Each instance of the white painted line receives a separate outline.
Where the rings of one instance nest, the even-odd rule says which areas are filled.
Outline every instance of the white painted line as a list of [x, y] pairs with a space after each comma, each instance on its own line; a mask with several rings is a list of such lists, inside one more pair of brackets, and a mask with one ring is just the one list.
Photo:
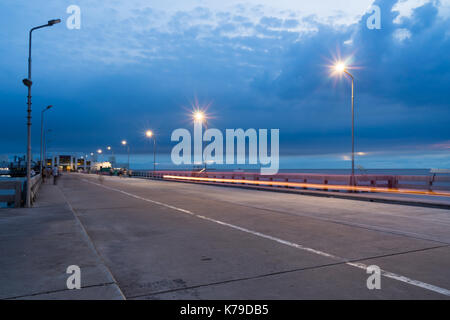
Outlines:
[[[333, 259], [344, 263], [349, 266], [355, 267], [360, 269], [367, 270], [367, 265], [361, 263], [351, 262], [347, 259], [331, 254], [295, 243], [255, 231], [247, 229], [242, 227], [218, 220], [194, 213], [194, 212], [157, 201], [149, 199], [123, 191], [122, 190], [110, 187], [90, 181], [86, 179], [82, 179], [83, 181], [114, 191], [148, 202], [188, 214], [197, 218], [209, 221], [247, 233], [298, 249], [315, 254]], [[450, 296], [450, 290], [416, 280], [384, 270], [381, 270], [381, 275], [386, 277], [392, 279], [415, 286], [438, 293], [443, 295]]]

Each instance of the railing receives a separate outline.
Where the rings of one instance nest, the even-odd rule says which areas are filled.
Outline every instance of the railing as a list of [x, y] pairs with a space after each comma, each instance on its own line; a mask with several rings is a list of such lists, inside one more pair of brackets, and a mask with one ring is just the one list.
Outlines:
[[22, 192], [22, 181], [17, 180], [13, 181], [0, 181], [0, 190], [12, 190], [15, 192], [11, 194], [1, 195], [0, 193], [0, 203], [5, 203], [9, 204], [14, 203], [14, 207], [16, 207], [16, 208], [21, 206]]
[[[14, 208], [19, 208], [25, 200], [26, 190], [26, 180], [25, 183], [21, 180], [15, 180], [9, 181], [3, 180], [5, 181], [0, 181], [0, 190], [12, 190], [13, 192], [9, 194], [0, 194], [0, 203], [14, 204]], [[41, 175], [36, 175], [31, 178], [31, 201], [33, 204], [37, 196], [38, 191], [42, 182]]]
[[[271, 186], [306, 189], [318, 189], [328, 191], [337, 191], [348, 190], [345, 186], [350, 186], [351, 179], [351, 175], [314, 174], [292, 173], [282, 173], [268, 176], [260, 175], [259, 173], [239, 172], [202, 172], [202, 173], [191, 171], [133, 171], [132, 176], [140, 178], [155, 179], [165, 179], [177, 180], [177, 177], [190, 177], [193, 179], [182, 179], [187, 181], [196, 182], [227, 183], [238, 184], [254, 184]], [[424, 190], [429, 192], [438, 191], [450, 191], [450, 176], [434, 175], [421, 176], [415, 175], [367, 175], [355, 175], [355, 185], [363, 191], [371, 188]]]
[[[42, 182], [42, 179], [40, 174], [38, 174], [31, 178], [31, 202], [34, 203], [35, 199], [36, 201], [37, 194]], [[24, 193], [25, 195], [25, 192]]]

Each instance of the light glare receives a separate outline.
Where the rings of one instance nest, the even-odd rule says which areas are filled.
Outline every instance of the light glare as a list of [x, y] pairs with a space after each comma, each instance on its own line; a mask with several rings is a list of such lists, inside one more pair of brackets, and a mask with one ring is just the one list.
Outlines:
[[344, 72], [346, 69], [346, 67], [344, 63], [342, 62], [338, 62], [335, 66], [335, 70], [340, 73]]
[[203, 122], [205, 117], [203, 112], [201, 111], [196, 111], [193, 116], [195, 121]]

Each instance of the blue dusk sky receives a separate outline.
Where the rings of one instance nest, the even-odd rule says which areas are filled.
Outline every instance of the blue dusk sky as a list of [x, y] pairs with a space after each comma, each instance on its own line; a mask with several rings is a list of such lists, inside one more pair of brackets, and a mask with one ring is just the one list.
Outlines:
[[[60, 17], [63, 23], [33, 32], [33, 153], [39, 153], [40, 112], [47, 104], [55, 105], [46, 115], [46, 125], [49, 130], [49, 149], [87, 153], [110, 145], [119, 153], [125, 153], [119, 142], [127, 138], [133, 153], [148, 153], [152, 150], [143, 134], [147, 128], [153, 129], [157, 135], [158, 151], [169, 154], [174, 144], [170, 140], [171, 131], [178, 128], [192, 129], [191, 112], [195, 104], [208, 109], [208, 126], [223, 130], [227, 128], [280, 128], [280, 156], [290, 160], [290, 166], [316, 167], [318, 162], [330, 167], [348, 167], [351, 147], [351, 87], [347, 77], [331, 75], [330, 67], [336, 59], [346, 60], [355, 78], [356, 90], [356, 148], [359, 153], [358, 163], [368, 167], [420, 168], [427, 167], [450, 167], [450, 0], [431, 1], [359, 0], [249, 0], [245, 1], [191, 0], [123, 0], [98, 1], [77, 0], [2, 0], [0, 6], [0, 154], [26, 154], [26, 90], [21, 81], [27, 74], [28, 29]], [[81, 29], [71, 29], [65, 25], [70, 14], [65, 11], [73, 3], [81, 8]], [[374, 4], [380, 8], [381, 29], [369, 29], [366, 22], [373, 13], [367, 9]]]

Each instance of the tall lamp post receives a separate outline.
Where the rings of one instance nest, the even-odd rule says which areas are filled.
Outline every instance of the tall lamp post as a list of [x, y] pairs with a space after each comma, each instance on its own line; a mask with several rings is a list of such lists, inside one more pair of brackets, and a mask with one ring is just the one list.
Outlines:
[[46, 161], [47, 153], [47, 144], [48, 146], [47, 139], [47, 134], [50, 134], [52, 131], [52, 129], [48, 129], [44, 131], [43, 136], [43, 161]]
[[99, 156], [99, 160], [97, 161], [101, 162], [100, 159], [102, 152], [103, 152], [102, 149], [98, 149], [97, 152]]
[[110, 157], [111, 162], [111, 166], [114, 168], [115, 165], [115, 161], [114, 152], [111, 146], [107, 146], [107, 150], [111, 152], [111, 159]]
[[32, 36], [32, 32], [35, 30], [40, 29], [45, 27], [49, 27], [62, 21], [59, 19], [54, 19], [47, 22], [47, 24], [38, 26], [30, 29], [29, 34], [29, 46], [28, 69], [28, 77], [22, 80], [24, 84], [28, 89], [27, 104], [28, 108], [27, 109], [27, 180], [26, 187], [27, 185], [26, 196], [26, 207], [31, 207], [31, 153], [31, 91], [32, 82], [31, 71], [31, 54]]
[[127, 147], [128, 157], [128, 163], [127, 170], [131, 169], [130, 168], [130, 148], [126, 140], [122, 140], [122, 145]]
[[156, 139], [152, 131], [151, 130], [147, 130], [146, 133], [146, 137], [154, 139], [153, 140], [153, 174], [155, 174], [156, 168]]
[[52, 105], [48, 105], [45, 109], [42, 110], [41, 115], [41, 132], [40, 151], [40, 173], [42, 176], [43, 172], [43, 145], [44, 121], [44, 112], [52, 108]]
[[[205, 115], [203, 111], [198, 110], [194, 112], [193, 115], [194, 122], [197, 122], [203, 125], [204, 123], [205, 127], [205, 130], [207, 130], [207, 120]], [[204, 161], [204, 169], [206, 173], [207, 166], [207, 162], [205, 158]], [[203, 158], [203, 138], [202, 140], [202, 160]]]
[[355, 159], [354, 135], [354, 82], [354, 77], [349, 71], [348, 73], [347, 66], [342, 62], [338, 62], [334, 67], [337, 72], [341, 74], [344, 73], [350, 77], [351, 79], [351, 93], [352, 91], [351, 100], [352, 122], [352, 169], [350, 185], [355, 185], [354, 167]]

